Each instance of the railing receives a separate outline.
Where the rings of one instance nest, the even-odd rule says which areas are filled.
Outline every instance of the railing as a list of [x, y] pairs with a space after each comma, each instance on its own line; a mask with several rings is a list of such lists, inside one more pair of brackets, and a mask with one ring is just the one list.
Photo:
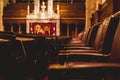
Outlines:
[[[85, 18], [60, 18], [60, 34], [62, 35], [75, 37], [84, 29], [85, 23]], [[4, 23], [4, 27], [6, 31], [14, 32], [19, 33], [25, 33], [26, 31], [26, 21], [27, 19], [23, 17], [19, 18], [15, 17], [17, 18], [3, 18]], [[10, 21], [12, 22], [9, 22]]]

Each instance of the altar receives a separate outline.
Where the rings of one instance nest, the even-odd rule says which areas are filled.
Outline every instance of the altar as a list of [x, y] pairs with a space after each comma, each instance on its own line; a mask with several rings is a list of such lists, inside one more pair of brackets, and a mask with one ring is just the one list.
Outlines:
[[36, 34], [37, 34], [54, 35], [52, 36], [56, 35], [59, 36], [60, 34], [60, 19], [59, 10], [59, 6], [58, 4], [56, 10], [57, 10], [56, 14], [53, 10], [53, 0], [48, 0], [47, 5], [47, 7], [45, 2], [40, 3], [40, 0], [35, 0], [34, 3], [34, 10], [31, 14], [30, 11], [30, 6], [28, 5], [27, 9], [26, 24], [26, 31], [27, 33]]

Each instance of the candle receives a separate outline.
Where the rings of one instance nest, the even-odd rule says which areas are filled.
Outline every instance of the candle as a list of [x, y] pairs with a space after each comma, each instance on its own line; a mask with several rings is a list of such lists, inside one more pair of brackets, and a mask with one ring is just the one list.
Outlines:
[[57, 13], [59, 16], [59, 5], [57, 5]]
[[28, 4], [27, 9], [27, 15], [29, 15], [30, 11], [30, 6]]

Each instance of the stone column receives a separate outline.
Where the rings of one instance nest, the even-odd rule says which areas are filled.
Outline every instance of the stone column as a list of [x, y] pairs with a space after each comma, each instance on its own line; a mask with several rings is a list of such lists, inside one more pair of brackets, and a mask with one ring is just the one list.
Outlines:
[[3, 31], [4, 30], [3, 25], [3, 0], [1, 0], [0, 3], [0, 31]]
[[93, 0], [86, 0], [86, 21], [85, 26], [85, 30], [89, 29], [90, 26], [91, 28], [91, 20], [90, 22], [91, 16], [91, 6], [92, 2], [91, 1]]
[[89, 29], [91, 26], [91, 22], [92, 14], [94, 14], [98, 7], [98, 4], [102, 3], [101, 2], [101, 0], [86, 0], [86, 23], [85, 30]]

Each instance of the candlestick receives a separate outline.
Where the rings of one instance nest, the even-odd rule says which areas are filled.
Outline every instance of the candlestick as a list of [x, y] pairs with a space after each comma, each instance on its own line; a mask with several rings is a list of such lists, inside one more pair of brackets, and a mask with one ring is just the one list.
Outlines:
[[28, 4], [27, 9], [27, 15], [31, 14], [30, 13], [30, 6]]
[[59, 5], [57, 5], [57, 13], [59, 16]]

